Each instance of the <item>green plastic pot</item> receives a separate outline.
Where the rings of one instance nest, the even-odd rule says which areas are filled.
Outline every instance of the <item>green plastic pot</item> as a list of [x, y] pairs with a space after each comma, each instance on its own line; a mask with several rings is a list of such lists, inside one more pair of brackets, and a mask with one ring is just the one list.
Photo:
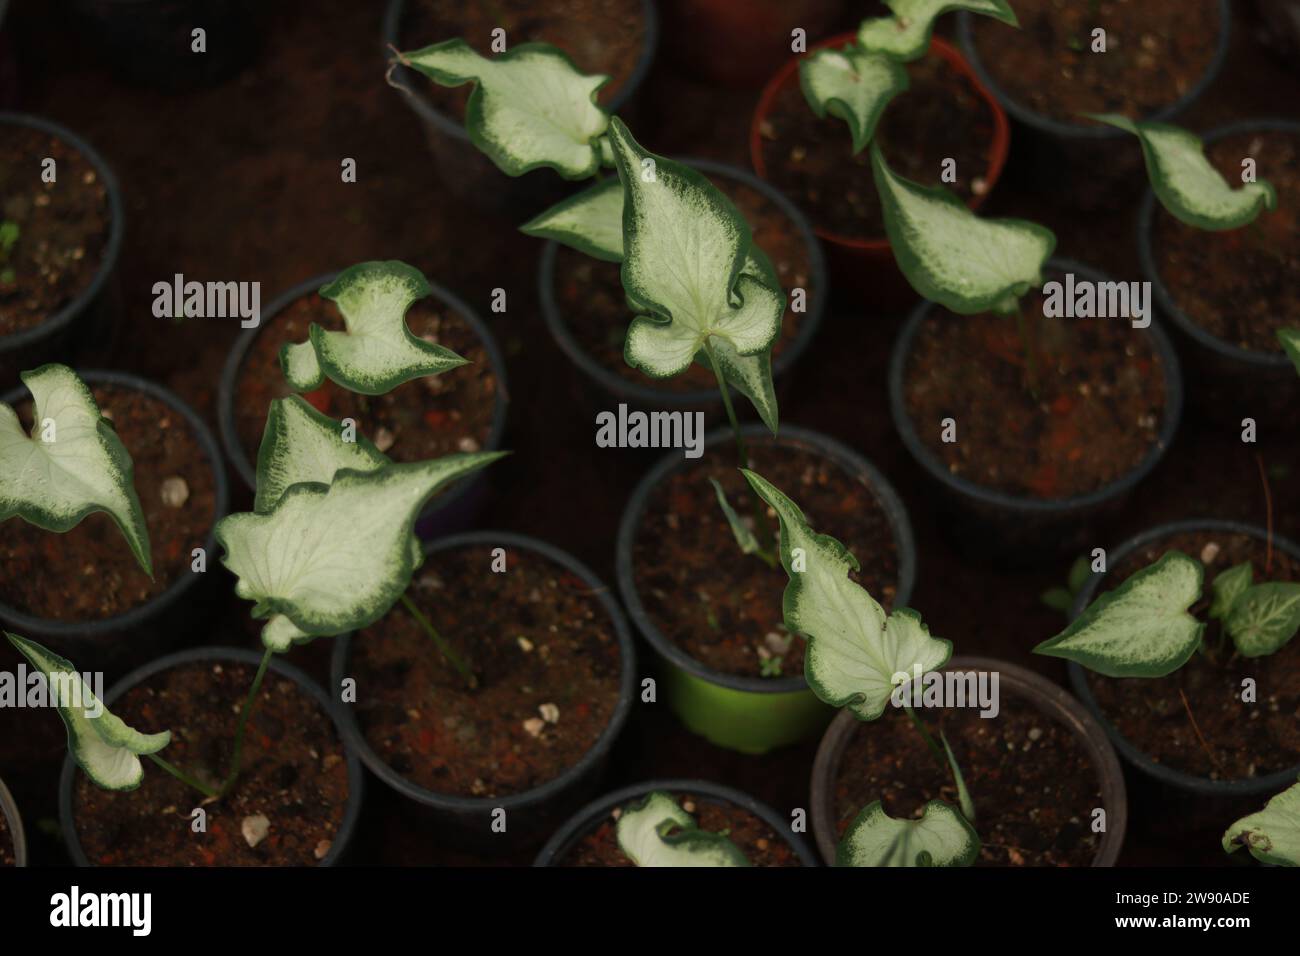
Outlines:
[[[721, 747], [749, 754], [759, 754], [821, 734], [836, 713], [815, 696], [802, 675], [774, 679], [729, 675], [703, 665], [663, 634], [647, 614], [636, 585], [631, 550], [651, 492], [672, 473], [691, 464], [679, 451], [672, 451], [650, 470], [637, 486], [622, 516], [617, 544], [616, 568], [620, 594], [636, 627], [654, 649], [659, 665], [659, 687], [671, 709], [688, 729]], [[910, 597], [915, 581], [915, 550], [910, 523], [899, 496], [875, 467], [839, 442], [818, 433], [792, 426], [781, 426], [778, 444], [808, 450], [830, 460], [868, 485], [888, 517], [896, 547], [899, 568], [895, 606], [904, 606]], [[729, 427], [710, 432], [705, 441], [705, 451], [733, 438]], [[747, 438], [755, 439], [771, 435], [763, 425], [749, 425], [742, 430]], [[780, 601], [780, 595], [773, 592], [771, 600]]]

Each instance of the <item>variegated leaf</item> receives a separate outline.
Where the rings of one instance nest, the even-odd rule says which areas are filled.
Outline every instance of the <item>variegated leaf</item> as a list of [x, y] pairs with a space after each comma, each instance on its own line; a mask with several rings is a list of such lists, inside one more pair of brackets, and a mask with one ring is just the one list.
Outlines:
[[971, 865], [977, 858], [980, 850], [980, 841], [974, 829], [958, 810], [943, 801], [931, 800], [925, 806], [920, 819], [898, 819], [890, 817], [879, 800], [863, 809], [850, 825], [837, 847], [835, 865], [839, 867], [962, 867]]
[[909, 87], [908, 75], [904, 67], [889, 56], [871, 53], [850, 43], [841, 50], [822, 49], [801, 60], [799, 66], [801, 87], [807, 102], [818, 117], [830, 115], [844, 120], [851, 128], [854, 155], [862, 150], [873, 137], [876, 125], [885, 108], [896, 95]]
[[527, 235], [556, 241], [598, 259], [611, 262], [621, 262], [623, 257], [623, 187], [618, 179], [611, 177], [569, 197], [540, 214], [520, 228]]
[[1291, 582], [1267, 582], [1248, 587], [1234, 601], [1230, 612], [1224, 621], [1224, 626], [1240, 654], [1249, 658], [1264, 656], [1276, 652], [1291, 640], [1300, 628], [1300, 584]]
[[581, 179], [594, 174], [601, 164], [600, 139], [608, 127], [608, 116], [596, 103], [596, 92], [609, 80], [608, 76], [582, 74], [564, 52], [546, 43], [523, 43], [490, 60], [478, 53], [458, 37], [401, 56], [401, 60], [443, 86], [459, 86], [472, 81], [475, 85], [467, 104], [465, 124], [470, 140], [508, 175], [518, 176], [538, 167], [551, 167], [567, 179]]
[[19, 375], [34, 398], [34, 420], [30, 437], [23, 432], [17, 412], [0, 402], [0, 522], [15, 515], [43, 529], [62, 533], [70, 530], [93, 512], [105, 512], [117, 524], [140, 566], [152, 577], [150, 541], [141, 506], [133, 482], [133, 461], [109, 422], [102, 417], [91, 391], [66, 365], [48, 364]]
[[867, 591], [847, 577], [850, 571], [860, 568], [856, 560], [840, 542], [830, 536], [815, 533], [796, 504], [757, 473], [741, 469], [754, 491], [776, 511], [780, 524], [780, 558], [790, 580], [784, 593], [783, 610], [787, 628], [808, 638], [804, 672], [810, 686], [820, 699], [835, 707], [847, 707], [859, 720], [874, 720], [882, 714], [902, 674], [907, 680], [944, 666], [951, 656], [952, 642], [931, 637], [919, 614], [903, 607], [888, 616]]
[[656, 790], [640, 801], [624, 808], [618, 819], [616, 831], [620, 849], [637, 867], [743, 867], [751, 865], [738, 847], [725, 836], [700, 829], [694, 818], [682, 808], [672, 796]]
[[945, 13], [957, 9], [990, 16], [1014, 27], [1018, 25], [1018, 19], [1006, 0], [884, 0], [892, 12], [892, 16], [867, 19], [859, 27], [858, 42], [866, 50], [886, 54], [900, 60], [909, 61], [921, 57], [928, 49], [935, 19]]
[[1225, 570], [1216, 575], [1211, 583], [1212, 601], [1209, 613], [1211, 618], [1222, 619], [1227, 617], [1236, 601], [1252, 584], [1253, 570], [1251, 563], [1247, 561]]
[[738, 546], [744, 554], [752, 554], [760, 552], [761, 548], [753, 532], [732, 507], [721, 484], [715, 479], [710, 476], [709, 481], [713, 485], [718, 503], [726, 519]]
[[1170, 551], [1155, 563], [1130, 576], [1123, 584], [1094, 601], [1067, 629], [1035, 647], [1033, 652], [1072, 660], [1096, 672], [1111, 677], [1158, 677], [1167, 675], [1183, 665], [1199, 647], [1205, 627], [1187, 609], [1200, 599], [1204, 570], [1201, 563], [1178, 551]]
[[1222, 838], [1222, 844], [1225, 852], [1231, 853], [1245, 845], [1256, 859], [1263, 863], [1286, 867], [1300, 866], [1300, 782], [1268, 800], [1263, 810], [1240, 819], [1227, 829]]

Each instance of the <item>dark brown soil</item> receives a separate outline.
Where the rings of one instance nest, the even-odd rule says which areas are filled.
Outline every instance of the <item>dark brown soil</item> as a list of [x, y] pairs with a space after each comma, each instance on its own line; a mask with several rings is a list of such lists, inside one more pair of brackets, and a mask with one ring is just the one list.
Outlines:
[[1231, 231], [1211, 232], [1184, 225], [1157, 205], [1152, 238], [1156, 267], [1175, 304], [1195, 323], [1220, 340], [1242, 348], [1265, 352], [1282, 352], [1276, 330], [1296, 325], [1300, 312], [1300, 222], [1297, 218], [1297, 206], [1300, 202], [1300, 136], [1279, 130], [1234, 135], [1208, 145], [1206, 153], [1213, 164], [1235, 188], [1240, 182], [1243, 158], [1255, 158], [1258, 177], [1269, 181], [1278, 191], [1278, 208], [1272, 212], [1264, 211], [1252, 225]]
[[[205, 546], [215, 520], [215, 477], [212, 465], [186, 419], [169, 406], [139, 391], [99, 384], [91, 389], [105, 417], [109, 418], [134, 463], [134, 481], [151, 542], [153, 581], [141, 569], [118, 527], [105, 513], [92, 513], [67, 534], [48, 532], [15, 517], [4, 523], [0, 541], [0, 563], [6, 570], [0, 578], [0, 602], [38, 617], [62, 621], [97, 620], [120, 615], [158, 596], [182, 576], [191, 574], [192, 550]], [[174, 477], [183, 480], [188, 493], [178, 508], [164, 502], [163, 485]], [[32, 404], [29, 399], [16, 408], [25, 428], [31, 428]]]
[[[1294, 640], [1266, 658], [1246, 659], [1233, 654], [1219, 623], [1211, 620], [1205, 634], [1206, 652], [1197, 653], [1180, 669], [1163, 678], [1109, 678], [1089, 672], [1088, 681], [1103, 712], [1123, 736], [1158, 763], [1195, 775], [1224, 780], [1245, 779], [1300, 766], [1300, 641]], [[1214, 576], [1246, 560], [1253, 562], [1255, 582], [1300, 580], [1300, 563], [1275, 548], [1269, 564], [1266, 543], [1249, 535], [1197, 532], [1172, 536], [1135, 554], [1105, 578], [1112, 588], [1171, 549], [1178, 550], [1207, 563], [1202, 602], [1192, 610], [1204, 621]], [[1257, 682], [1256, 703], [1242, 702], [1243, 682], [1247, 677]], [[1195, 729], [1205, 738], [1203, 747]]]
[[[815, 116], [795, 79], [780, 90], [760, 128], [765, 177], [803, 209], [819, 229], [846, 239], [884, 239], [885, 231], [870, 164], [869, 149], [852, 156], [852, 138], [848, 125], [840, 118]], [[924, 185], [945, 185], [969, 202], [986, 193], [990, 149], [994, 133], [992, 111], [969, 80], [941, 56], [931, 54], [908, 65], [911, 87], [893, 100], [879, 121], [876, 137], [892, 170]], [[957, 183], [940, 183], [943, 159], [955, 158]]]
[[[632, 317], [620, 278], [620, 265], [598, 260], [562, 245], [558, 251], [554, 276], [557, 301], [562, 317], [581, 348], [602, 366], [628, 379], [670, 392], [717, 388], [715, 373], [694, 363], [686, 372], [668, 379], [654, 379], [628, 365], [624, 358], [624, 340]], [[811, 287], [809, 250], [793, 222], [759, 192], [724, 176], [709, 176], [710, 180], [732, 200], [750, 225], [756, 245], [769, 257], [786, 293], [787, 304], [780, 335], [773, 347], [774, 357], [780, 354], [797, 336], [802, 323], [823, 291]], [[795, 287], [806, 290], [806, 311], [798, 314], [789, 308], [790, 293]]]
[[[107, 189], [94, 166], [85, 157], [62, 140], [40, 130], [4, 123], [0, 148], [0, 221], [17, 224], [20, 236], [7, 255], [0, 249], [0, 336], [35, 327], [57, 313], [90, 285], [99, 269], [112, 228]], [[56, 161], [56, 182], [42, 182], [42, 161], [48, 157]]]
[[[400, 32], [403, 50], [408, 52], [455, 37], [462, 38], [481, 55], [491, 56], [492, 31], [500, 27], [506, 30], [507, 50], [525, 42], [552, 43], [568, 54], [580, 71], [589, 74], [604, 74], [611, 78], [598, 93], [598, 101], [605, 105], [627, 82], [640, 59], [644, 37], [643, 3], [639, 0], [554, 0], [543, 7], [528, 0], [495, 0], [491, 3], [466, 3], [461, 0], [411, 0]], [[471, 85], [449, 88], [420, 79], [428, 84], [422, 89], [441, 112], [462, 120]]]
[[[681, 806], [695, 817], [702, 830], [726, 835], [736, 844], [753, 866], [772, 867], [801, 866], [801, 862], [788, 843], [761, 819], [742, 808], [689, 794], [679, 794], [678, 799]], [[578, 867], [629, 867], [634, 866], [617, 844], [616, 822], [622, 808], [612, 812], [611, 817], [582, 838], [560, 861], [560, 865]]]
[[[1139, 120], [1181, 99], [1204, 75], [1213, 59], [1220, 33], [1219, 4], [1213, 0], [1111, 0], [1020, 0], [1013, 4], [1021, 25], [1020, 31], [986, 17], [975, 17], [975, 43], [985, 68], [1012, 99], [1035, 112], [1069, 124], [1090, 124], [1077, 115], [1086, 112], [1118, 112]], [[1093, 53], [1091, 32], [1096, 26], [1106, 30], [1106, 53]], [[1095, 4], [1100, 15], [1090, 12]]]
[[[1041, 290], [1032, 290], [1021, 303], [1036, 357], [1037, 399], [1027, 385], [1026, 360], [1015, 317], [994, 315], [958, 316], [936, 306], [930, 310], [914, 340], [904, 375], [905, 408], [922, 441], [945, 463], [951, 473], [985, 487], [1040, 499], [1060, 499], [1093, 492], [1129, 473], [1143, 461], [1158, 438], [1164, 414], [1165, 388], [1163, 367], [1148, 334], [1122, 318], [1045, 318]], [[956, 442], [943, 443], [941, 421], [950, 417], [956, 420]]]
[[[804, 640], [785, 631], [781, 600], [789, 577], [779, 565], [770, 568], [759, 557], [742, 555], [708, 478], [720, 481], [735, 512], [753, 525], [760, 542], [769, 547], [777, 526], [775, 515], [753, 492], [737, 468], [737, 451], [730, 440], [710, 448], [705, 456], [672, 473], [651, 492], [632, 549], [636, 585], [647, 614], [660, 632], [705, 666], [730, 675], [786, 677], [803, 675]], [[889, 520], [864, 476], [851, 474], [813, 449], [793, 440], [749, 440], [751, 467], [796, 502], [817, 532], [834, 536], [860, 560], [862, 571], [851, 576], [888, 610], [897, 591], [898, 557]], [[755, 508], [763, 504], [765, 519]]]
[[[917, 712], [935, 734], [940, 727], [948, 738], [974, 803], [977, 818], [973, 823], [982, 843], [977, 866], [1090, 866], [1101, 840], [1091, 829], [1093, 809], [1103, 806], [1098, 776], [1084, 747], [1067, 726], [1043, 714], [1031, 702], [1002, 691], [998, 717], [985, 719], [973, 708]], [[834, 808], [837, 832], [841, 837], [861, 809], [879, 799], [892, 817], [916, 818], [927, 801], [939, 798], [957, 807], [959, 799], [946, 767], [941, 767], [902, 710], [890, 707], [876, 723], [859, 725], [843, 753], [835, 782]]]
[[[471, 363], [442, 374], [411, 380], [381, 396], [358, 395], [327, 379], [320, 388], [303, 396], [317, 409], [335, 419], [353, 418], [362, 432], [393, 460], [403, 462], [426, 460], [457, 452], [485, 450], [490, 433], [498, 383], [485, 346], [466, 322], [452, 310], [430, 298], [412, 305], [406, 318], [412, 333], [454, 351]], [[289, 395], [278, 353], [284, 343], [307, 341], [310, 323], [341, 332], [344, 326], [335, 304], [312, 293], [290, 304], [262, 327], [246, 355], [235, 385], [235, 421], [240, 443], [250, 463], [255, 465], [271, 400]]]
[[[100, 865], [213, 866], [315, 865], [327, 853], [343, 819], [349, 788], [345, 751], [329, 716], [292, 681], [268, 672], [247, 730], [240, 778], [228, 799], [206, 804], [207, 834], [191, 831], [191, 812], [206, 798], [145, 759], [145, 780], [136, 792], [100, 791], [80, 772], [74, 785], [74, 814], [79, 840], [90, 862]], [[114, 713], [143, 733], [170, 729], [174, 739], [160, 756], [176, 767], [215, 786], [228, 773], [238, 717], [256, 669], [238, 662], [189, 663], [154, 676], [126, 693], [113, 706]], [[263, 814], [270, 822], [269, 834], [253, 848], [241, 833], [244, 819]]]
[[4, 813], [0, 811], [0, 867], [11, 867], [16, 866], [16, 856], [13, 838], [10, 832], [7, 818]]
[[[356, 713], [366, 741], [396, 772], [430, 791], [461, 796], [492, 797], [522, 793], [555, 778], [578, 763], [605, 730], [618, 703], [622, 657], [612, 621], [585, 582], [539, 554], [520, 548], [507, 548], [507, 573], [492, 573], [492, 548], [481, 546], [431, 554], [407, 593], [474, 673], [479, 686], [471, 690], [405, 608], [397, 605], [384, 619], [354, 636], [351, 669], [359, 688]], [[554, 722], [543, 719], [552, 706], [559, 712]]]

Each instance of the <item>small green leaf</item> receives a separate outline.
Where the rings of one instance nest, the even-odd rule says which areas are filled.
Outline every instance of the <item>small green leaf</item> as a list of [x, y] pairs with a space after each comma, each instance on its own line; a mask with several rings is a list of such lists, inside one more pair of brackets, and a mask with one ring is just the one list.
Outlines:
[[50, 364], [19, 374], [34, 398], [34, 420], [30, 437], [23, 432], [17, 413], [7, 405], [0, 402], [0, 522], [16, 515], [40, 528], [59, 533], [68, 532], [92, 512], [106, 512], [121, 531], [141, 568], [152, 577], [150, 543], [142, 510], [133, 482], [133, 461], [109, 422], [102, 417], [91, 391], [66, 365]]
[[836, 867], [962, 867], [971, 865], [979, 856], [980, 842], [975, 830], [959, 811], [943, 801], [931, 800], [925, 806], [919, 819], [898, 819], [890, 817], [879, 800], [863, 809], [850, 825], [837, 847], [835, 863]]
[[619, 180], [611, 177], [573, 195], [540, 214], [519, 229], [527, 235], [556, 241], [598, 259], [611, 262], [621, 262], [623, 258], [623, 187]]
[[958, 791], [960, 808], [966, 820], [972, 823], [976, 821], [976, 809], [962, 772], [945, 733], [941, 729], [940, 736], [955, 785]]
[[1068, 575], [1067, 586], [1071, 595], [1077, 595], [1082, 589], [1088, 580], [1092, 572], [1088, 556], [1080, 556], [1072, 565]]
[[551, 167], [571, 181], [593, 175], [601, 164], [601, 148], [598, 141], [608, 128], [608, 115], [596, 104], [596, 93], [610, 77], [582, 74], [563, 51], [546, 43], [523, 43], [492, 59], [481, 56], [458, 37], [401, 56], [402, 60], [442, 86], [456, 86], [475, 82], [467, 104], [465, 124], [470, 140], [509, 176], [519, 176], [538, 167]]
[[852, 134], [853, 154], [859, 153], [873, 137], [876, 125], [886, 106], [899, 93], [909, 89], [909, 79], [906, 70], [895, 60], [887, 56], [870, 53], [850, 43], [841, 50], [822, 49], [801, 60], [799, 64], [801, 88], [808, 103], [818, 117], [833, 116], [847, 121]]
[[216, 538], [225, 550], [222, 563], [238, 577], [237, 596], [256, 602], [251, 614], [258, 619], [270, 619], [263, 632], [264, 645], [281, 652], [289, 643], [356, 630], [380, 618], [404, 592], [422, 556], [413, 534], [414, 523], [425, 502], [443, 485], [503, 457], [501, 452], [451, 455], [432, 461], [386, 465], [370, 472], [347, 470], [336, 473], [331, 484], [299, 483], [287, 489], [267, 514], [241, 513], [228, 516], [216, 525]]
[[1227, 617], [1238, 597], [1250, 587], [1253, 579], [1253, 569], [1251, 563], [1247, 561], [1219, 573], [1210, 584], [1213, 597], [1209, 615], [1213, 619], [1222, 619]]
[[102, 704], [70, 662], [36, 643], [5, 631], [6, 638], [46, 679], [48, 692], [66, 726], [69, 750], [76, 763], [83, 768], [93, 783], [106, 790], [131, 790], [138, 787], [143, 777], [143, 768], [138, 757], [159, 752], [170, 743], [170, 732], [143, 734], [129, 727]]
[[1224, 626], [1241, 655], [1250, 658], [1264, 656], [1275, 652], [1287, 644], [1300, 628], [1300, 584], [1288, 582], [1270, 582], [1251, 586], [1238, 596], [1224, 622]]
[[751, 529], [746, 525], [730, 504], [720, 483], [715, 479], [710, 477], [709, 481], [714, 487], [717, 499], [740, 549], [745, 554], [754, 554], [760, 552], [761, 548]]
[[1222, 845], [1225, 852], [1231, 853], [1243, 846], [1247, 847], [1252, 855], [1262, 863], [1288, 867], [1300, 866], [1300, 782], [1268, 800], [1263, 810], [1247, 816], [1234, 823], [1223, 835]]
[[430, 294], [428, 282], [417, 269], [398, 261], [360, 263], [347, 269], [320, 290], [320, 295], [335, 302], [344, 320], [345, 332], [328, 331], [314, 322], [309, 327], [309, 343], [287, 344], [281, 348], [281, 363], [289, 385], [298, 392], [318, 389], [326, 377], [352, 392], [379, 396], [414, 378], [439, 374], [468, 363], [465, 359], [443, 346], [431, 344], [411, 333], [404, 318], [412, 303]]
[[952, 653], [952, 642], [931, 637], [919, 614], [907, 608], [895, 609], [887, 618], [883, 609], [866, 590], [848, 578], [848, 572], [860, 568], [854, 556], [839, 542], [830, 536], [815, 533], [796, 504], [755, 472], [741, 469], [754, 491], [776, 511], [780, 522], [781, 561], [790, 579], [782, 599], [786, 628], [809, 639], [804, 663], [807, 682], [820, 699], [835, 707], [847, 707], [859, 720], [875, 720], [889, 703], [899, 674], [909, 680], [946, 664]]
[[1072, 605], [1074, 597], [1070, 591], [1062, 587], [1052, 587], [1040, 595], [1041, 602], [1051, 609], [1067, 614]]
[[355, 441], [344, 441], [342, 423], [328, 417], [297, 395], [292, 396], [272, 401], [258, 455], [255, 512], [264, 513], [272, 510], [288, 488], [298, 483], [313, 482], [328, 485], [338, 471], [346, 469], [363, 472], [372, 471], [390, 462], [365, 436], [357, 435]]
[[928, 49], [935, 20], [941, 15], [952, 10], [964, 10], [993, 17], [1012, 26], [1018, 26], [1017, 17], [1006, 0], [884, 0], [894, 16], [867, 19], [859, 26], [858, 41], [867, 51], [883, 53], [900, 60], [909, 61], [921, 57]]
[[1286, 353], [1296, 367], [1298, 373], [1300, 373], [1300, 329], [1290, 328], [1282, 328], [1277, 331], [1277, 336]]
[[637, 867], [745, 867], [751, 865], [741, 850], [725, 836], [700, 829], [692, 816], [680, 807], [672, 796], [659, 790], [647, 795], [644, 799], [625, 808], [619, 817], [616, 830], [620, 849]]
[[871, 146], [873, 173], [881, 201], [886, 231], [899, 268], [915, 290], [925, 298], [959, 314], [1015, 311], [1015, 302], [1031, 288], [1042, 283], [1042, 269], [1055, 248], [1056, 238], [1050, 230], [1034, 223], [1017, 219], [983, 220], [976, 216], [956, 195], [942, 187], [925, 187], [895, 174], [887, 166], [877, 143]]
[[1187, 661], [1199, 646], [1205, 626], [1186, 610], [1200, 599], [1204, 566], [1179, 551], [1170, 551], [1155, 563], [1129, 577], [1121, 586], [1095, 600], [1066, 630], [1035, 647], [1033, 652], [1072, 660], [1096, 672], [1111, 677], [1160, 677], [1171, 673]]
[[1194, 133], [1170, 124], [1155, 122], [1136, 122], [1120, 114], [1099, 114], [1087, 113], [1087, 117], [1134, 134], [1139, 138], [1154, 192], [1166, 209], [1183, 223], [1206, 230], [1227, 230], [1241, 227], [1254, 220], [1262, 209], [1276, 209], [1277, 199], [1275, 188], [1265, 181], [1244, 184], [1235, 191], [1206, 158], [1202, 141]]

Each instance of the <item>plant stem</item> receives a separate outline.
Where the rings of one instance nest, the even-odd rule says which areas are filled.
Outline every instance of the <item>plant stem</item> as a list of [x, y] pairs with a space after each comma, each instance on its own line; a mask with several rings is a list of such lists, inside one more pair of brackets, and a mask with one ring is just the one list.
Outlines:
[[243, 745], [247, 726], [272, 656], [274, 652], [268, 647], [264, 653], [240, 714], [236, 734], [231, 768], [220, 790], [220, 796], [226, 796], [233, 787], [241, 770]]
[[704, 348], [716, 377], [728, 419], [730, 423], [736, 441], [740, 466], [748, 468], [750, 464], [748, 453], [734, 409], [731, 399], [729, 387], [724, 378], [707, 337], [704, 343]]
[[945, 771], [949, 769], [947, 760], [943, 751], [915, 712], [910, 704], [904, 704], [904, 709], [913, 724], [925, 741], [938, 762]]
[[180, 781], [210, 798], [219, 798], [222, 794], [218, 791], [214, 790], [191, 777], [161, 757], [156, 754], [148, 754], [149, 759], [162, 769]]
[[1017, 330], [1025, 353], [1026, 370], [1026, 386], [1036, 402], [1039, 398], [1037, 364], [1022, 307], [1017, 302], [1016, 311]]
[[458, 672], [466, 682], [470, 689], [476, 688], [478, 684], [477, 678], [469, 667], [452, 649], [436, 630], [429, 619], [414, 604], [405, 592], [401, 598], [403, 605], [425, 631], [445, 658]]

